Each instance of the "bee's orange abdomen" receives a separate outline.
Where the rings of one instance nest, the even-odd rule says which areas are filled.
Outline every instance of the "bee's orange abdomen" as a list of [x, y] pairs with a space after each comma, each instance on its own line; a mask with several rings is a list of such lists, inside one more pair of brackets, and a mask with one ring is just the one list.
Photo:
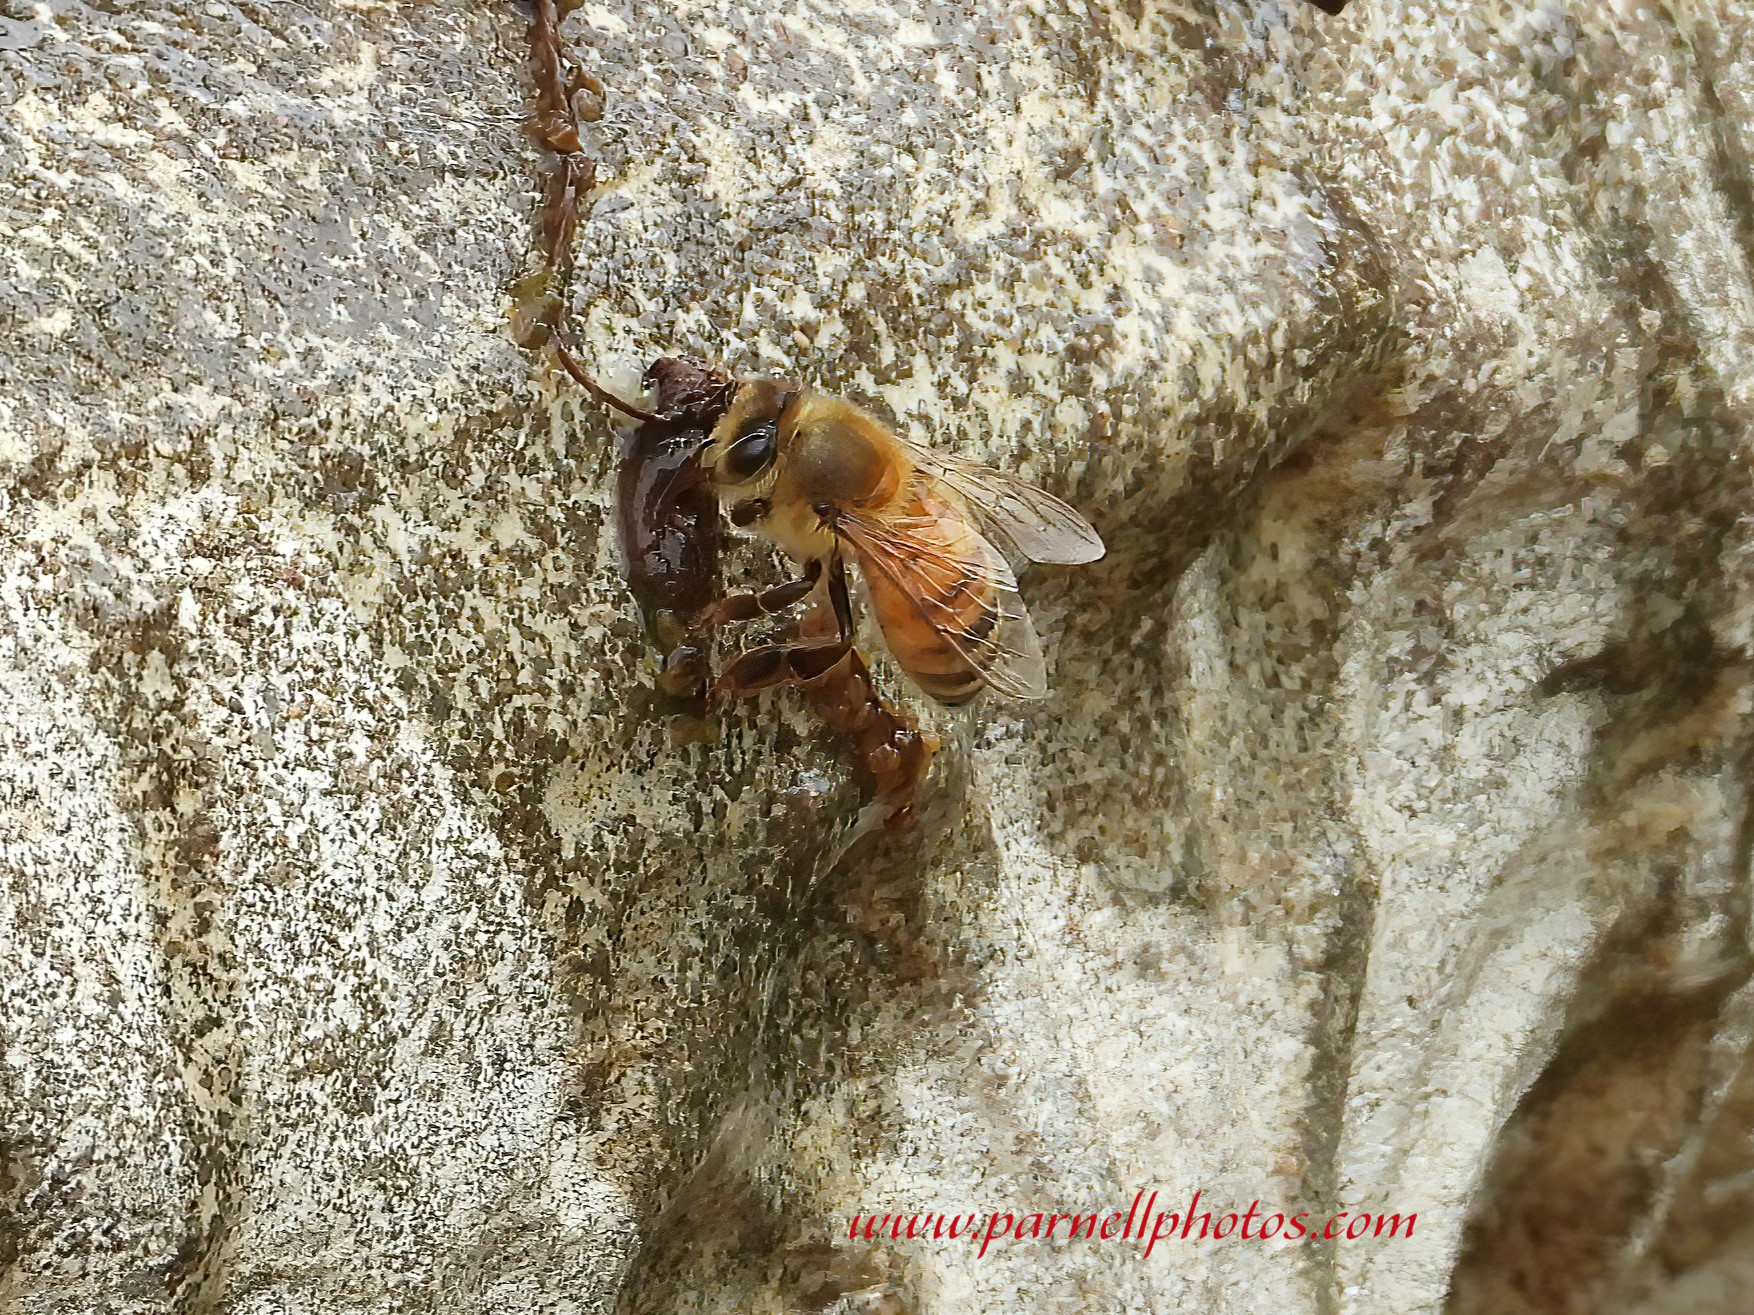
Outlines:
[[943, 609], [928, 617], [919, 602], [897, 587], [881, 569], [865, 569], [861, 572], [891, 655], [921, 690], [940, 703], [955, 707], [969, 701], [986, 685], [982, 676], [944, 635], [947, 630], [978, 642], [993, 624], [988, 583], [963, 563], [985, 563], [993, 549], [954, 509], [921, 492], [914, 492], [903, 515], [916, 524], [926, 523], [931, 528], [914, 532], [923, 548], [916, 566], [935, 581], [935, 600]]

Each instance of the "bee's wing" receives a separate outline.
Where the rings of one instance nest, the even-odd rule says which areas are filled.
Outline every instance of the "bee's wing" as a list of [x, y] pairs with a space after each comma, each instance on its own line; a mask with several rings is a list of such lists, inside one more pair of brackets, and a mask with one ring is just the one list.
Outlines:
[[866, 578], [881, 623], [884, 619], [882, 598], [897, 596], [981, 676], [985, 683], [1002, 694], [1021, 699], [1038, 699], [1046, 695], [1045, 663], [1035, 631], [1018, 591], [1014, 574], [1001, 553], [977, 531], [957, 517], [946, 515], [883, 516], [844, 512], [836, 518], [836, 530], [851, 544]]
[[1071, 506], [1047, 492], [996, 469], [958, 458], [909, 442], [910, 453], [926, 472], [942, 481], [963, 499], [980, 526], [1022, 558], [1044, 564], [1080, 564], [1101, 559], [1106, 549], [1096, 530]]

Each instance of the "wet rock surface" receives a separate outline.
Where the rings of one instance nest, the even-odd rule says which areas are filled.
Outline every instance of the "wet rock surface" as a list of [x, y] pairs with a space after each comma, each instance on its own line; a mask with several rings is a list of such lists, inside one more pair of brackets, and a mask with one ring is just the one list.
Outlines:
[[[584, 5], [565, 30], [606, 99], [583, 144], [597, 166], [572, 292], [582, 345], [604, 369], [674, 353], [801, 378], [874, 404], [915, 435], [1022, 472], [1085, 509], [1111, 546], [1102, 564], [1027, 577], [1054, 691], [1043, 705], [918, 711], [943, 742], [913, 830], [835, 857], [861, 804], [849, 764], [795, 696], [770, 694], [728, 713], [718, 742], [674, 749], [649, 709], [650, 661], [615, 559], [610, 419], [533, 370], [506, 332], [508, 290], [525, 270], [540, 159], [526, 139], [525, 15], [514, 5], [57, 2], [0, 13], [0, 1309], [26, 1311], [1019, 1311], [1734, 1311], [1750, 1265], [1749, 727], [1754, 96], [1744, 7], [1274, 5]], [[1136, 1243], [848, 1239], [851, 1214], [1122, 1211], [1142, 1187], [1166, 1209], [1417, 1213], [1411, 1238]], [[772, 581], [779, 568], [748, 547], [729, 570]]]

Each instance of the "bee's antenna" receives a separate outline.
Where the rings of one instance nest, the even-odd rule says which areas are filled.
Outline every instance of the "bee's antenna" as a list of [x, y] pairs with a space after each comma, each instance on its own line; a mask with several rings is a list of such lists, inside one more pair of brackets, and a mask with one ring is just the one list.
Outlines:
[[665, 424], [665, 416], [642, 410], [624, 401], [598, 384], [583, 368], [564, 345], [556, 341], [552, 346], [557, 360], [572, 378], [583, 387], [598, 401], [644, 423]]

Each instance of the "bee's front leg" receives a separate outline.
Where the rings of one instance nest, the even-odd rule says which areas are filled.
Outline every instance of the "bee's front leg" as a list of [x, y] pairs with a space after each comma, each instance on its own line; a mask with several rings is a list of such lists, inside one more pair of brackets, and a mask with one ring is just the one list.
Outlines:
[[[853, 647], [853, 629], [848, 588], [842, 560], [837, 552], [829, 561], [827, 577], [828, 593], [838, 627], [835, 636], [761, 646], [743, 652], [722, 671], [708, 695], [714, 700], [727, 695], [751, 693], [778, 685], [799, 683], [820, 677], [846, 657]], [[806, 573], [811, 588], [823, 574], [820, 561], [812, 561]], [[811, 591], [807, 588], [795, 595], [790, 602], [799, 601]]]
[[751, 620], [763, 615], [784, 611], [802, 601], [816, 588], [822, 573], [821, 561], [813, 559], [806, 566], [804, 576], [763, 591], [736, 591], [729, 593], [697, 615], [690, 629], [695, 636], [705, 635], [725, 624]]

